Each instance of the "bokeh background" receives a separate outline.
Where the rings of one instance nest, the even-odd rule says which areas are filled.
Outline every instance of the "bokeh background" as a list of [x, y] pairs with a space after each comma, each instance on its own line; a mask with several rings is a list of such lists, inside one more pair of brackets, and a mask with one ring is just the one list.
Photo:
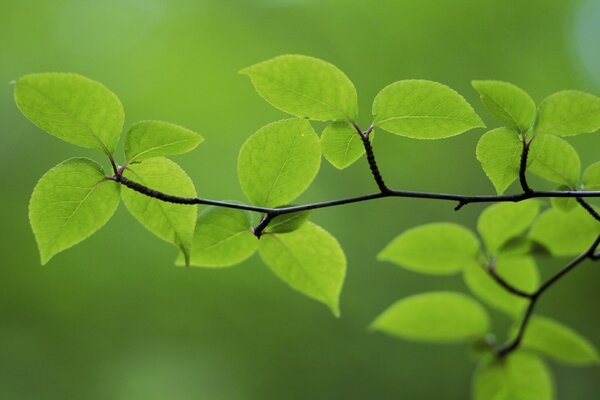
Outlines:
[[[257, 128], [284, 115], [263, 102], [238, 69], [282, 53], [306, 53], [335, 63], [351, 77], [358, 89], [362, 124], [368, 125], [371, 99], [385, 85], [399, 79], [418, 78], [442, 81], [464, 94], [492, 128], [497, 125], [479, 104], [470, 79], [498, 79], [512, 81], [529, 91], [537, 102], [556, 90], [571, 88], [600, 94], [600, 0], [406, 0], [402, 1], [268, 0], [1, 0], [0, 5], [0, 204], [0, 399], [466, 399], [474, 364], [465, 345], [431, 346], [400, 341], [365, 330], [371, 320], [395, 300], [411, 294], [440, 289], [466, 290], [459, 277], [439, 278], [418, 275], [375, 260], [375, 254], [393, 237], [411, 226], [434, 221], [454, 221], [473, 227], [482, 206], [470, 206], [455, 214], [450, 203], [409, 200], [386, 200], [314, 212], [313, 219], [335, 234], [345, 248], [349, 262], [340, 319], [333, 318], [325, 307], [292, 291], [269, 272], [256, 256], [238, 267], [219, 270], [174, 268], [175, 248], [151, 236], [121, 206], [109, 224], [91, 238], [42, 267], [27, 219], [27, 200], [36, 181], [46, 170], [68, 157], [83, 155], [101, 159], [99, 154], [67, 145], [38, 130], [21, 116], [13, 103], [11, 81], [28, 72], [75, 71], [103, 82], [120, 96], [126, 109], [126, 126], [142, 119], [161, 119], [185, 125], [203, 134], [207, 140], [194, 153], [176, 158], [192, 176], [202, 197], [243, 200], [236, 176], [236, 157], [241, 144]], [[374, 143], [386, 181], [399, 188], [467, 193], [493, 193], [475, 158], [474, 147], [483, 130], [476, 130], [459, 137], [436, 142], [408, 140], [381, 132]], [[571, 325], [599, 346], [600, 267], [586, 263], [549, 292], [541, 302], [539, 311]], [[325, 163], [313, 187], [299, 201], [332, 199], [376, 190], [363, 159], [342, 173]], [[599, 399], [599, 368], [572, 369], [553, 364], [559, 399]], [[600, 159], [598, 135], [570, 139], [580, 151], [584, 165]], [[544, 275], [557, 269], [561, 261], [540, 260]], [[509, 324], [499, 316], [493, 322], [501, 334]]]

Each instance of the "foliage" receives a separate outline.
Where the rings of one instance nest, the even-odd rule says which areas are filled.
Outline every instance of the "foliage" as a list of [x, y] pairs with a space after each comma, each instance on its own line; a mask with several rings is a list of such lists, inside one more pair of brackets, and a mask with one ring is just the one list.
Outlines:
[[[109, 221], [121, 199], [131, 214], [152, 233], [180, 249], [176, 264], [219, 269], [239, 264], [257, 252], [268, 268], [291, 288], [326, 305], [334, 315], [339, 316], [339, 300], [346, 273], [346, 256], [335, 237], [310, 220], [310, 210], [385, 197], [412, 197], [456, 201], [458, 209], [470, 203], [493, 202], [480, 214], [476, 231], [453, 223], [431, 223], [402, 232], [376, 256], [415, 273], [434, 275], [461, 274], [472, 296], [457, 292], [435, 292], [412, 295], [396, 302], [375, 319], [370, 328], [399, 338], [433, 343], [454, 342], [470, 343], [477, 350], [478, 366], [473, 381], [474, 399], [551, 399], [554, 392], [552, 377], [541, 356], [572, 365], [598, 364], [598, 353], [585, 338], [559, 322], [532, 314], [538, 298], [566, 273], [584, 261], [598, 260], [597, 247], [600, 242], [600, 214], [583, 198], [600, 196], [592, 190], [600, 189], [600, 163], [591, 164], [582, 174], [578, 152], [564, 138], [600, 130], [600, 98], [587, 93], [566, 90], [549, 96], [538, 106], [524, 90], [501, 81], [472, 81], [485, 107], [504, 125], [482, 134], [475, 153], [498, 195], [469, 196], [388, 189], [378, 169], [372, 145], [375, 129], [415, 139], [442, 139], [486, 126], [470, 105], [459, 93], [440, 83], [423, 80], [405, 80], [389, 84], [378, 93], [372, 104], [373, 121], [365, 131], [358, 126], [358, 101], [355, 86], [340, 69], [324, 61], [296, 54], [277, 57], [242, 70], [265, 101], [294, 117], [270, 123], [251, 135], [241, 148], [238, 159], [239, 183], [250, 204], [199, 198], [187, 172], [168, 157], [191, 151], [204, 141], [202, 136], [186, 128], [162, 121], [142, 121], [131, 126], [124, 139], [125, 164], [118, 166], [114, 153], [123, 128], [124, 112], [119, 99], [100, 83], [75, 74], [50, 73], [27, 75], [16, 83], [15, 100], [22, 113], [41, 129], [73, 145], [100, 150], [107, 157], [113, 172], [109, 175], [94, 161], [82, 158], [70, 159], [49, 170], [39, 181], [30, 198], [30, 220], [43, 263], [91, 235]], [[297, 205], [291, 204], [308, 189], [318, 173], [322, 156], [337, 169], [345, 169], [364, 155], [381, 192], [326, 202]], [[491, 317], [482, 303], [507, 316], [514, 326], [505, 345], [497, 345], [490, 334]], [[550, 279], [540, 284], [539, 262], [546, 256], [577, 256]], [[532, 191], [527, 181], [527, 171], [554, 185], [554, 191]], [[521, 192], [502, 195], [518, 179]], [[319, 138], [312, 121], [326, 122]]]

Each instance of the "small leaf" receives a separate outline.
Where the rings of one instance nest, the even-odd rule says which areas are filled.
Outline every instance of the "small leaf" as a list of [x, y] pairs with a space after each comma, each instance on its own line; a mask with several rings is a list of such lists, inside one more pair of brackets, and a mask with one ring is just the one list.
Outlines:
[[576, 186], [579, 181], [581, 165], [579, 156], [574, 148], [564, 140], [556, 136], [548, 135], [539, 135], [531, 142], [530, 147], [528, 170], [546, 180], [557, 183], [566, 185], [572, 188]]
[[[145, 195], [130, 189], [125, 189], [120, 193], [126, 207], [136, 219], [150, 231], [160, 238], [177, 246], [185, 256], [188, 262], [196, 222], [197, 206], [193, 205], [184, 205], [165, 202]], [[196, 197], [196, 192], [192, 181], [181, 167], [169, 159], [158, 157], [128, 166], [124, 173], [125, 177], [145, 186], [164, 193], [185, 197]]]
[[477, 258], [479, 251], [479, 241], [471, 231], [459, 225], [448, 223], [432, 223], [408, 230], [398, 236], [381, 251], [376, 258], [381, 261], [388, 261], [410, 270], [433, 275], [448, 275], [457, 273], [469, 265], [478, 265]]
[[258, 93], [268, 102], [275, 107], [285, 112], [298, 117], [321, 121], [342, 120], [351, 120], [357, 118], [357, 94], [353, 84], [347, 76], [334, 65], [316, 58], [299, 55], [284, 55], [260, 63], [244, 69], [239, 72], [249, 77]]
[[538, 215], [540, 207], [539, 202], [535, 200], [529, 200], [516, 203], [497, 203], [486, 208], [481, 214], [478, 220], [477, 228], [482, 237], [487, 249], [490, 254], [496, 254], [500, 247], [509, 240], [521, 234], [528, 228]]
[[421, 80], [407, 80], [396, 82], [382, 89], [375, 98], [372, 111], [375, 118], [375, 125], [389, 132], [403, 136], [420, 139], [436, 139], [454, 136], [474, 128], [485, 127], [485, 125], [464, 98], [451, 88], [436, 82]]
[[503, 359], [486, 360], [476, 370], [473, 380], [473, 400], [552, 400], [554, 396], [553, 378], [543, 361], [534, 355], [522, 352], [516, 352]]
[[54, 255], [77, 244], [91, 235], [103, 226], [113, 215], [119, 203], [119, 185], [115, 182], [107, 179], [100, 165], [93, 161], [83, 158], [74, 158], [63, 162], [50, 170], [43, 176], [37, 184], [32, 194], [29, 206], [29, 218], [39, 247], [42, 264], [46, 264]]
[[584, 172], [583, 177], [583, 181], [584, 189], [590, 191], [596, 191], [600, 190], [600, 162], [596, 162], [588, 167]]
[[196, 148], [204, 140], [202, 136], [192, 131], [177, 125], [166, 122], [158, 121], [142, 121], [133, 125], [129, 130], [126, 137], [124, 146], [126, 158], [129, 163], [155, 157], [166, 156], [186, 153]]
[[241, 148], [238, 160], [238, 176], [243, 191], [252, 203], [263, 206], [279, 206], [290, 203], [308, 188], [319, 170], [321, 158], [319, 139], [308, 121], [301, 119], [289, 119], [272, 123], [261, 128], [248, 139]]
[[[227, 267], [241, 263], [254, 254], [258, 247], [258, 241], [251, 232], [252, 220], [249, 212], [235, 209], [214, 207], [209, 207], [198, 216], [191, 248], [190, 261], [190, 266], [207, 267]], [[184, 258], [181, 254], [176, 263], [178, 265], [184, 265]]]
[[480, 95], [482, 103], [501, 121], [518, 132], [523, 134], [526, 133], [533, 123], [536, 116], [536, 105], [529, 95], [522, 89], [510, 83], [498, 81], [473, 81], [472, 85], [477, 90]]
[[600, 224], [581, 207], [578, 207], [568, 212], [564, 212], [554, 209], [550, 209], [541, 214], [535, 223], [534, 223], [530, 232], [530, 237], [548, 249], [553, 256], [567, 256], [578, 255], [587, 249], [593, 242], [600, 233]]
[[505, 255], [509, 256], [516, 255], [522, 255], [531, 254], [534, 249], [534, 244], [532, 240], [526, 237], [519, 236], [514, 238], [510, 239], [506, 242], [499, 248], [498, 253], [504, 256]]
[[591, 133], [600, 129], [600, 97], [595, 96], [581, 91], [570, 90], [556, 93], [549, 96], [539, 105], [538, 118], [535, 130], [536, 134], [550, 134], [560, 136], [570, 136], [585, 133]]
[[119, 139], [123, 125], [124, 117], [123, 108], [117, 96], [100, 83], [76, 74], [60, 73], [28, 74], [17, 81], [15, 89], [15, 101], [21, 112], [32, 122], [45, 131], [69, 143], [88, 148], [96, 148], [107, 154], [112, 154]]
[[428, 342], [440, 343], [461, 342], [483, 337], [489, 328], [489, 317], [483, 307], [473, 299], [460, 293], [448, 292], [432, 292], [412, 296], [402, 299], [391, 306], [375, 319], [369, 328], [405, 339]]
[[[558, 210], [565, 212], [569, 212], [570, 211], [577, 206], [577, 202], [575, 198], [566, 198], [552, 197], [550, 200], [553, 207]], [[558, 191], [569, 191], [572, 189], [567, 186], [561, 185], [554, 190]]]
[[295, 212], [281, 215], [274, 218], [265, 230], [265, 233], [288, 233], [294, 231], [298, 229], [305, 224], [310, 216], [310, 211], [298, 211], [300, 212]]
[[[478, 266], [472, 265], [465, 269], [464, 279], [466, 284], [475, 295], [490, 306], [514, 318], [520, 318], [524, 310], [528, 304], [528, 300], [510, 293], [498, 284], [482, 266]], [[524, 256], [501, 256], [495, 262], [495, 270], [498, 275], [514, 287], [527, 293], [531, 293], [536, 290], [539, 283], [539, 274], [533, 258]]]
[[[363, 155], [365, 151], [361, 138], [353, 126], [346, 122], [334, 122], [325, 128], [321, 136], [321, 148], [323, 155], [332, 165], [338, 169], [343, 169], [351, 165]], [[374, 134], [372, 131], [369, 137], [372, 142]]]
[[523, 146], [517, 134], [513, 131], [506, 128], [498, 128], [484, 134], [478, 142], [476, 150], [477, 159], [481, 164], [484, 171], [494, 186], [498, 194], [502, 194], [519, 176], [520, 160]]
[[260, 239], [259, 252], [262, 259], [272, 272], [293, 288], [307, 296], [327, 305], [335, 316], [339, 316], [339, 298], [345, 276], [346, 266], [346, 259], [344, 253], [336, 239], [329, 233], [314, 223], [308, 222], [294, 232], [282, 234], [267, 234]]
[[561, 362], [573, 365], [581, 365], [600, 364], [600, 359], [597, 351], [590, 342], [568, 327], [549, 318], [535, 315], [532, 318], [524, 335], [522, 344], [524, 348], [538, 351]]

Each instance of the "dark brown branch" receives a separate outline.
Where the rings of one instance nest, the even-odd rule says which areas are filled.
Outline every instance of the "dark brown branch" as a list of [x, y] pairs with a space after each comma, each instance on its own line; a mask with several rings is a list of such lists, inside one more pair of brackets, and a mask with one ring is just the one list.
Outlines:
[[580, 197], [576, 197], [576, 201], [594, 218], [598, 221], [600, 221], [600, 214], [588, 203]]
[[529, 152], [529, 148], [531, 141], [528, 141], [524, 136], [522, 139], [522, 150], [520, 159], [519, 176], [519, 181], [522, 189], [524, 193], [531, 193], [532, 191], [528, 184], [526, 177], [526, 172]]
[[519, 297], [530, 299], [534, 296], [529, 293], [523, 291], [515, 287], [508, 282], [502, 277], [498, 274], [495, 268], [495, 260], [492, 260], [486, 269], [490, 275], [496, 282], [498, 284], [506, 290], [511, 293]]
[[521, 343], [527, 327], [533, 313], [535, 307], [541, 295], [565, 275], [587, 259], [594, 260], [597, 258], [596, 253], [596, 249], [600, 243], [600, 234], [594, 241], [589, 248], [567, 264], [561, 270], [551, 277], [545, 282], [531, 295], [528, 307], [522, 320], [515, 338], [496, 350], [496, 355], [503, 358], [518, 348]]

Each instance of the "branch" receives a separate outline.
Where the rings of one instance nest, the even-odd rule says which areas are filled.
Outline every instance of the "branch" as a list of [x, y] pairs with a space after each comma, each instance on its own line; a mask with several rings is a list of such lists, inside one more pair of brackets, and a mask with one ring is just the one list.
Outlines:
[[496, 272], [495, 265], [495, 260], [491, 260], [486, 270], [493, 279], [501, 286], [506, 290], [511, 293], [519, 297], [530, 299], [534, 296], [529, 293], [520, 290], [512, 285], [508, 282]]
[[530, 301], [520, 325], [516, 337], [496, 350], [497, 357], [501, 358], [506, 356], [517, 349], [521, 343], [535, 307], [541, 295], [549, 289], [553, 285], [563, 277], [586, 259], [597, 260], [596, 249], [600, 243], [600, 234], [594, 241], [589, 248], [567, 264], [561, 270], [551, 277], [536, 290], [533, 294], [529, 295]]
[[522, 189], [524, 193], [531, 193], [532, 191], [528, 184], [526, 177], [526, 171], [529, 152], [529, 147], [532, 140], [528, 141], [524, 136], [522, 140], [523, 149], [522, 150], [520, 159], [519, 176], [519, 181]]

